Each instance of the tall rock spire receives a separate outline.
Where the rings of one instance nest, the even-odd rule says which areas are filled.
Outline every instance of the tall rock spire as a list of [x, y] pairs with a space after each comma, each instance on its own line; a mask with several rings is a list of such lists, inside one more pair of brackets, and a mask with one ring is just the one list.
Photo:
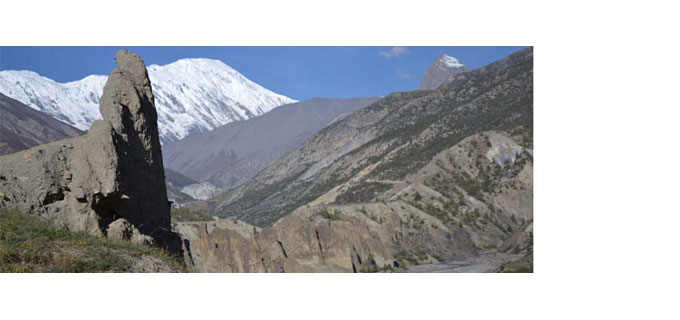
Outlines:
[[170, 231], [170, 209], [167, 198], [161, 148], [158, 133], [157, 114], [150, 82], [144, 62], [139, 56], [126, 50], [120, 50], [116, 55], [117, 68], [111, 72], [100, 100], [100, 109], [103, 119], [94, 122], [86, 135], [80, 137], [58, 141], [0, 158], [0, 188], [4, 192], [0, 207], [14, 207], [39, 216], [69, 230], [84, 231], [98, 235], [128, 239], [141, 242], [152, 242], [173, 251], [182, 250], [178, 236]]

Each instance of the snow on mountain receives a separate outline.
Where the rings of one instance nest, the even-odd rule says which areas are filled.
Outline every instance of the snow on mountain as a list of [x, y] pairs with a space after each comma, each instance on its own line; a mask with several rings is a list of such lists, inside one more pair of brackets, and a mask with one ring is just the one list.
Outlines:
[[446, 54], [444, 54], [438, 59], [444, 64], [449, 67], [455, 68], [456, 67], [461, 67], [465, 66], [463, 64], [459, 62], [459, 60], [453, 57]]
[[106, 76], [89, 76], [79, 81], [64, 83], [59, 83], [31, 71], [0, 71], [0, 93], [19, 101], [36, 110], [41, 111], [77, 128], [83, 130], [87, 130], [93, 121], [101, 118], [98, 108], [98, 102], [107, 78]]
[[[288, 97], [274, 93], [253, 82], [232, 68], [218, 60], [204, 59], [183, 59], [164, 66], [150, 65], [148, 69], [158, 110], [159, 130], [161, 141], [165, 143], [178, 140], [186, 136], [211, 130], [230, 122], [249, 119], [267, 112], [281, 105], [296, 102]], [[46, 113], [64, 122], [86, 131], [93, 121], [101, 118], [98, 108], [98, 103], [108, 76], [92, 75], [80, 80], [61, 84], [31, 71], [0, 71], [0, 92], [25, 104], [32, 108]]]
[[469, 69], [456, 58], [443, 53], [426, 71], [421, 81], [419, 88], [421, 90], [433, 90], [437, 88], [452, 75], [468, 71]]

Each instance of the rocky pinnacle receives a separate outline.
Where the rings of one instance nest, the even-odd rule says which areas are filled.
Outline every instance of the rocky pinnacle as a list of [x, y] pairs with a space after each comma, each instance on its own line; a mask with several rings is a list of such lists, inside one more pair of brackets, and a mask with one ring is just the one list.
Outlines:
[[170, 208], [167, 198], [161, 148], [158, 133], [157, 114], [150, 82], [144, 62], [138, 55], [126, 50], [120, 50], [116, 55], [117, 68], [111, 72], [100, 100], [100, 111], [104, 119], [95, 121], [86, 135], [38, 146], [22, 152], [0, 157], [0, 190], [3, 196], [0, 200], [0, 207], [13, 207], [38, 216], [66, 229], [86, 232], [97, 235], [128, 239], [139, 242], [151, 242], [175, 252], [181, 248], [179, 237], [170, 231]]

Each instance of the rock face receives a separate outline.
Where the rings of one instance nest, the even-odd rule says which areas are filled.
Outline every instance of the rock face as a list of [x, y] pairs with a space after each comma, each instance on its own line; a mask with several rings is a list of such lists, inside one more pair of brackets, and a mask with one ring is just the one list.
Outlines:
[[[462, 259], [472, 256], [476, 248], [459, 226], [446, 226], [436, 219], [403, 202], [369, 204], [303, 208], [282, 219], [272, 227], [261, 229], [240, 221], [198, 222], [179, 222], [176, 227], [184, 240], [185, 263], [191, 272], [363, 272], [404, 267], [404, 259], [416, 259], [417, 254], [422, 254], [423, 261], [431, 259], [426, 252], [438, 252], [437, 259]], [[408, 238], [407, 233], [417, 233], [418, 237]], [[408, 223], [416, 221], [411, 227]]]
[[139, 241], [145, 241], [145, 236], [173, 252], [178, 252], [181, 245], [178, 236], [170, 231], [170, 209], [167, 197], [161, 149], [158, 134], [157, 115], [151, 86], [144, 63], [139, 56], [126, 50], [121, 50], [116, 55], [117, 68], [111, 72], [100, 100], [100, 109], [103, 119], [94, 122], [86, 135], [46, 144], [0, 158], [0, 189], [4, 194], [0, 206], [15, 207], [39, 216], [67, 229], [105, 236], [111, 231], [112, 236], [132, 238], [137, 232]]

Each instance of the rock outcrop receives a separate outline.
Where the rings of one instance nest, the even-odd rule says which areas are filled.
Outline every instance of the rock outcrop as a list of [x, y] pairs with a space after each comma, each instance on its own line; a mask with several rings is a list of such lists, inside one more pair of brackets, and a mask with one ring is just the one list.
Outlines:
[[423, 261], [433, 259], [424, 252], [438, 252], [437, 258], [449, 260], [469, 258], [477, 250], [459, 226], [446, 226], [439, 221], [404, 202], [396, 202], [301, 208], [269, 228], [259, 228], [240, 221], [188, 222], [177, 223], [176, 227], [183, 239], [185, 263], [191, 272], [365, 272], [404, 267], [404, 259], [415, 259], [420, 254]]
[[100, 100], [100, 109], [103, 119], [94, 122], [87, 134], [80, 137], [62, 140], [28, 149], [22, 152], [0, 157], [0, 207], [13, 207], [34, 214], [68, 230], [83, 231], [97, 235], [129, 238], [141, 242], [151, 241], [176, 253], [182, 248], [179, 237], [170, 230], [170, 207], [167, 198], [161, 148], [158, 135], [157, 116], [151, 85], [144, 63], [139, 56], [126, 50], [121, 50], [116, 55], [117, 68], [111, 72]]

